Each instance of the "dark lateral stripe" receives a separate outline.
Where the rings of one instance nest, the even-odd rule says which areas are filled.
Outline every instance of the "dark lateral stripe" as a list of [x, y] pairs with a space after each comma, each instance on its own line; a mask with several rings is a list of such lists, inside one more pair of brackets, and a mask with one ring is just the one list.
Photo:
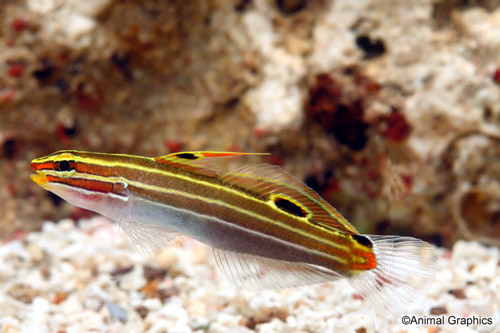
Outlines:
[[[179, 169], [165, 164], [158, 164], [150, 160], [134, 158], [130, 161], [120, 161], [124, 165], [114, 166], [106, 165], [107, 161], [102, 161], [102, 165], [95, 163], [90, 164], [79, 162], [76, 167], [78, 172], [101, 176], [115, 176], [119, 175], [123, 178], [140, 182], [146, 185], [178, 189], [196, 195], [226, 202], [233, 206], [239, 207], [252, 213], [264, 216], [275, 221], [280, 221], [302, 231], [299, 235], [303, 237], [308, 234], [316, 236], [343, 246], [349, 246], [350, 241], [336, 237], [330, 232], [286, 215], [268, 205], [267, 198], [253, 196], [255, 201], [245, 200], [241, 195], [250, 196], [235, 185], [229, 188], [221, 185], [217, 178], [202, 175], [186, 173], [184, 177], [179, 178]], [[148, 188], [144, 194], [159, 202], [166, 202], [161, 193], [149, 192]], [[198, 212], [198, 206], [194, 205], [186, 208]], [[239, 219], [231, 222], [239, 225], [243, 222]], [[212, 216], [209, 210], [201, 213]], [[128, 189], [133, 193], [135, 192], [132, 187]]]
[[[79, 162], [76, 167], [77, 172], [107, 177], [119, 175], [125, 179], [134, 180], [138, 180], [147, 185], [152, 185], [160, 187], [181, 189], [189, 193], [205, 196], [220, 200], [228, 201], [232, 205], [242, 207], [247, 210], [260, 214], [267, 215], [271, 214], [274, 219], [282, 220], [286, 223], [318, 236], [325, 236], [325, 231], [320, 228], [289, 217], [282, 214], [276, 214], [276, 210], [271, 208], [267, 203], [268, 197], [247, 190], [238, 186], [224, 187], [217, 178], [204, 175], [187, 173], [182, 169], [178, 169], [183, 165], [161, 164], [154, 164], [150, 166], [144, 161], [134, 161], [135, 163], [126, 162], [126, 166], [107, 166], [104, 160], [102, 165], [96, 163], [90, 164]], [[255, 201], [249, 202], [242, 197], [242, 194], [247, 197], [252, 197], [256, 200], [258, 200], [260, 205], [256, 205]], [[190, 177], [179, 178], [179, 172], [183, 172]], [[147, 170], [141, 170], [135, 166], [139, 162], [144, 162], [137, 165]], [[303, 197], [302, 203], [307, 203], [307, 198]], [[262, 204], [265, 209], [264, 211], [258, 209]], [[158, 202], [163, 199], [157, 198]]]
[[[135, 161], [135, 163], [126, 162], [126, 166], [115, 166], [111, 167], [106, 165], [106, 161], [102, 161], [103, 164], [76, 162], [76, 171], [80, 173], [85, 174], [107, 177], [112, 176], [118, 176], [132, 180], [140, 179], [140, 181], [148, 185], [181, 187], [184, 183], [185, 190], [199, 186], [205, 187], [210, 186], [211, 190], [215, 189], [225, 191], [219, 180], [215, 175], [193, 173], [189, 171], [197, 172], [197, 170], [187, 170], [184, 165], [176, 163], [156, 163], [153, 161], [147, 161], [155, 164], [150, 166], [143, 161]], [[232, 193], [238, 191], [247, 195], [264, 201], [269, 198], [236, 186], [231, 186]], [[189, 178], [184, 177], [181, 181], [175, 176], [180, 174], [189, 175]], [[141, 170], [135, 166], [148, 169], [147, 171]], [[186, 184], [187, 182], [196, 183], [190, 186]], [[152, 171], [152, 175], [147, 173]], [[159, 174], [154, 171], [159, 171]]]
[[[145, 183], [144, 188], [139, 187], [130, 187], [129, 190], [133, 193], [138, 193], [140, 190], [142, 195], [147, 195], [152, 201], [169, 203], [168, 199], [164, 196], [165, 192], [159, 191], [155, 191], [147, 187], [151, 185], [166, 189], [170, 188], [179, 190], [193, 196], [215, 200], [226, 203], [230, 206], [246, 211], [250, 215], [258, 215], [275, 222], [271, 224], [266, 221], [262, 221], [258, 224], [253, 223], [249, 223], [245, 227], [252, 229], [260, 225], [265, 225], [269, 224], [273, 227], [277, 228], [278, 232], [283, 229], [278, 224], [286, 225], [301, 231], [301, 238], [308, 234], [327, 240], [331, 240], [327, 233], [323, 230], [307, 222], [288, 215], [275, 208], [265, 199], [254, 198], [253, 199], [242, 198], [241, 192], [222, 187], [218, 183], [217, 186], [209, 186], [203, 183], [197, 184], [190, 184], [185, 180], [164, 174], [157, 176]], [[188, 205], [186, 208], [202, 214], [221, 218], [225, 218], [224, 212], [219, 213], [211, 210], [209, 205], [207, 210], [201, 211], [199, 205]], [[231, 220], [230, 222], [238, 225], [243, 225], [246, 221], [243, 216], [239, 218]], [[335, 239], [336, 244], [347, 246], [352, 241], [348, 240], [341, 241]], [[189, 203], [189, 198], [184, 199]]]
[[[312, 248], [317, 248], [320, 243], [326, 245], [325, 252], [347, 259], [352, 251], [352, 242], [347, 236], [340, 233], [326, 232], [312, 225], [285, 215], [265, 202], [244, 200], [233, 194], [219, 191], [211, 191], [209, 201], [200, 191], [189, 190], [175, 191], [183, 194], [174, 195], [167, 189], [158, 191], [140, 186], [129, 186], [129, 190], [140, 197], [146, 198], [153, 202], [162, 203], [196, 212], [203, 215], [217, 217], [244, 228], [269, 235], [290, 242]], [[346, 248], [339, 250], [338, 245]], [[218, 201], [220, 205], [213, 204]], [[297, 230], [292, 232], [290, 228]], [[193, 202], [196, 197], [197, 203]]]
[[[325, 253], [325, 259], [330, 253], [332, 261], [334, 256], [341, 258], [353, 264], [353, 255], [360, 250], [354, 248], [356, 243], [343, 233], [325, 229], [305, 222], [303, 218], [288, 216], [273, 205], [269, 205], [268, 198], [251, 196], [237, 186], [223, 184], [217, 177], [197, 174], [185, 169], [164, 163], [157, 163], [153, 158], [135, 156], [76, 152], [70, 152], [75, 156], [77, 173], [93, 175], [101, 177], [121, 177], [129, 186], [126, 190], [158, 204], [163, 204], [181, 208], [209, 216], [214, 216], [230, 223], [298, 245]], [[86, 190], [107, 193], [112, 192], [119, 195], [124, 191], [123, 185], [117, 185], [121, 189], [110, 187], [114, 183], [93, 179], [91, 185], [81, 182], [85, 179], [79, 178], [79, 182], [70, 185]], [[306, 206], [309, 201], [323, 200], [315, 193], [311, 192], [306, 186], [305, 190], [312, 198], [299, 201]], [[360, 257], [366, 259], [373, 257], [373, 253], [363, 252], [356, 254]], [[176, 191], [177, 201], [173, 200], [173, 194], [168, 192], [169, 188]], [[338, 213], [331, 207], [332, 219]], [[331, 262], [328, 266], [338, 267], [338, 260], [334, 266]], [[136, 183], [137, 187], [132, 187], [130, 183]], [[360, 268], [364, 263], [356, 263]]]
[[[258, 215], [251, 215], [232, 209], [228, 209], [224, 203], [216, 204], [212, 202], [208, 202], [202, 198], [194, 199], [178, 193], [156, 193], [155, 198], [151, 199], [151, 189], [143, 189], [133, 186], [129, 186], [129, 189], [141, 198], [157, 203], [166, 202], [170, 206], [192, 211], [195, 206], [196, 212], [203, 215], [216, 217], [244, 228], [250, 230], [304, 247], [306, 249], [313, 249], [326, 254], [316, 259], [327, 267], [338, 269], [344, 269], [348, 268], [351, 255], [353, 251], [347, 238], [338, 235], [335, 240], [337, 244], [343, 244], [348, 247], [348, 251], [332, 247], [329, 243], [314, 240], [310, 238], [292, 231], [266, 222], [260, 219]], [[330, 256], [335, 256], [345, 260], [349, 263], [345, 265], [335, 260]], [[161, 201], [156, 200], [161, 197]]]
[[[236, 186], [224, 187], [217, 178], [201, 175], [188, 173], [177, 167], [159, 163], [147, 158], [136, 157], [126, 158], [119, 156], [112, 161], [108, 161], [109, 157], [103, 159], [99, 156], [89, 156], [93, 161], [89, 164], [81, 162], [77, 163], [77, 171], [91, 175], [106, 176], [119, 176], [125, 179], [138, 181], [147, 185], [152, 185], [160, 187], [177, 189], [194, 194], [228, 202], [233, 206], [240, 207], [248, 211], [268, 217], [276, 221], [280, 221], [302, 231], [302, 238], [306, 233], [331, 241], [328, 231], [300, 220], [294, 219], [269, 206], [265, 197], [253, 195], [254, 200], [248, 200], [249, 194]], [[164, 203], [166, 201], [159, 197], [154, 199]], [[342, 245], [337, 238], [336, 244], [347, 246], [348, 242]], [[114, 163], [119, 162], [119, 165], [109, 166]], [[196, 211], [196, 206], [189, 208]], [[239, 220], [232, 223], [240, 224]], [[157, 196], [151, 192], [152, 197]], [[102, 165], [98, 163], [102, 160]]]

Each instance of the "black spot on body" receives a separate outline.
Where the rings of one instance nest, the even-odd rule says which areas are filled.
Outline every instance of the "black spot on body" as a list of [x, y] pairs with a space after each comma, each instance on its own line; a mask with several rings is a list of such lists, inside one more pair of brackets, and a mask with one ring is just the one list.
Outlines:
[[275, 201], [275, 205], [280, 209], [286, 212], [299, 217], [306, 217], [307, 215], [306, 211], [302, 208], [296, 204], [289, 200], [284, 198], [276, 198]]
[[351, 236], [355, 241], [361, 245], [365, 246], [369, 248], [372, 248], [373, 246], [372, 242], [368, 237], [360, 235], [351, 235]]
[[175, 156], [180, 158], [190, 160], [194, 160], [199, 159], [199, 157], [192, 153], [178, 153], [180, 154], [176, 154]]

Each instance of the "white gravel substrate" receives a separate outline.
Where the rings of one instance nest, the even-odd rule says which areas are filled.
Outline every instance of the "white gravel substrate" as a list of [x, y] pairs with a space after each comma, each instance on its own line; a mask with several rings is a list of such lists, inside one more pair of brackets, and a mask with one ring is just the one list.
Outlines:
[[41, 232], [26, 234], [0, 245], [0, 332], [251, 332], [500, 332], [500, 293], [499, 249], [463, 241], [456, 243], [452, 250], [438, 249], [436, 280], [429, 285], [418, 302], [411, 305], [406, 314], [418, 318], [431, 318], [430, 312], [444, 313], [445, 320], [450, 317], [491, 319], [492, 325], [404, 325], [401, 318], [391, 318], [379, 313], [359, 298], [354, 290], [343, 280], [327, 284], [279, 291], [246, 292], [233, 285], [217, 271], [210, 249], [185, 237], [178, 242], [179, 247], [169, 248], [159, 255], [147, 254], [131, 245], [114, 225], [104, 218], [97, 217], [90, 220], [81, 221], [77, 227], [72, 220], [63, 220], [56, 224], [49, 222], [45, 223]]

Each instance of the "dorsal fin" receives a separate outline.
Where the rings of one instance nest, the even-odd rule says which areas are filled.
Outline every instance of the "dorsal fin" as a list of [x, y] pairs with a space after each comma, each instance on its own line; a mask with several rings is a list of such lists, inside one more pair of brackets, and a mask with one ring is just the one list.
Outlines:
[[356, 230], [338, 211], [311, 189], [280, 167], [267, 164], [249, 165], [228, 173], [221, 177], [222, 181], [232, 186], [241, 188], [254, 193], [262, 197], [267, 197], [274, 202], [277, 208], [292, 215], [305, 218], [311, 223], [332, 230], [340, 231], [351, 234], [359, 234]]
[[157, 161], [161, 163], [174, 166], [187, 171], [196, 173], [212, 177], [215, 177], [219, 175], [219, 169], [214, 165], [218, 158], [225, 157], [232, 157], [246, 155], [270, 155], [267, 153], [254, 153], [232, 152], [197, 151], [192, 151], [188, 152], [178, 152], [153, 158]]

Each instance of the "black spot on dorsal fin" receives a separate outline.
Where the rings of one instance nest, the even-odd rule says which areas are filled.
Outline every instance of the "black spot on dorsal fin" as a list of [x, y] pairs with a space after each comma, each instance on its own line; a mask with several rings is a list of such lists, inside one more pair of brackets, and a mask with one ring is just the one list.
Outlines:
[[196, 155], [192, 153], [179, 153], [172, 156], [176, 156], [176, 157], [188, 160], [194, 160], [199, 159], [199, 156]]
[[298, 217], [305, 217], [307, 216], [307, 212], [301, 207], [288, 199], [280, 197], [276, 197], [274, 201], [276, 206], [277, 207], [282, 210], [290, 214], [294, 215]]
[[372, 248], [373, 246], [372, 242], [368, 237], [361, 235], [351, 235], [352, 238], [359, 244], [365, 246], [369, 248]]

